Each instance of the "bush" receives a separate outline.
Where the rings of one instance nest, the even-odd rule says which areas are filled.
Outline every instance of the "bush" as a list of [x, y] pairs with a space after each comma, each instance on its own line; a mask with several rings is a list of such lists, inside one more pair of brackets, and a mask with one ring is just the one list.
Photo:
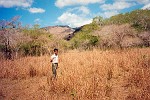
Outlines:
[[95, 36], [91, 33], [94, 31], [99, 29], [99, 27], [96, 23], [92, 23], [84, 26], [83, 27], [77, 34], [76, 32], [76, 34], [71, 40], [71, 47], [69, 48], [75, 49], [83, 47], [81, 48], [86, 49], [88, 49], [94, 46], [96, 46], [97, 42], [98, 44], [99, 38], [98, 36]]
[[28, 55], [34, 56], [38, 56], [48, 53], [48, 50], [45, 48], [43, 46], [40, 42], [29, 42], [27, 43], [21, 44], [20, 49], [19, 51], [23, 53], [23, 55], [27, 56]]
[[42, 31], [38, 29], [30, 29], [32, 30], [28, 29], [28, 30], [27, 29], [23, 30], [23, 32], [26, 37], [30, 37], [29, 38], [25, 43], [19, 44], [20, 48], [20, 52], [24, 53], [22, 54], [24, 55], [28, 56], [26, 55], [38, 56], [42, 55], [46, 53], [48, 53], [48, 49], [45, 47], [47, 46], [49, 42], [51, 42], [52, 35], [45, 33]]

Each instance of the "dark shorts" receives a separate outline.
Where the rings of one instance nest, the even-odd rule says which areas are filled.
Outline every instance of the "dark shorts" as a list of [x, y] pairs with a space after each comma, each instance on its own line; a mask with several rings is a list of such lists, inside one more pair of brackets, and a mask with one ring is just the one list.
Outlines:
[[52, 63], [52, 71], [55, 78], [57, 74], [56, 68], [57, 70], [58, 67], [58, 63]]

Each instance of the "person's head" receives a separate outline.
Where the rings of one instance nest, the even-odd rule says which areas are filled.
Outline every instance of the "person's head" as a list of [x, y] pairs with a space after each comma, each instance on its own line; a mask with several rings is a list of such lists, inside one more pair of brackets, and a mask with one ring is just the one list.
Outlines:
[[54, 51], [54, 52], [57, 56], [58, 52], [58, 49], [55, 48]]

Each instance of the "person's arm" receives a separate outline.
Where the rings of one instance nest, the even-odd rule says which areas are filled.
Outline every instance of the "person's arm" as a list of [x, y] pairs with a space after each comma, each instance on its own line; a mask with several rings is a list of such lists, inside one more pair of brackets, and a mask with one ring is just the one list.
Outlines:
[[50, 61], [52, 62], [54, 58], [55, 57], [51, 56], [51, 60]]

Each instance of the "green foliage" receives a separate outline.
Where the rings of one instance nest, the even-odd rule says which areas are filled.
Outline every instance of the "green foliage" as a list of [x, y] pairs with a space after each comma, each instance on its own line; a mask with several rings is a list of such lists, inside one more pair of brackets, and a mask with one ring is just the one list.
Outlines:
[[33, 39], [37, 39], [42, 36], [46, 36], [44, 37], [51, 39], [52, 37], [52, 35], [50, 34], [48, 34], [39, 29], [24, 29], [23, 32], [25, 36], [28, 36]]
[[92, 24], [88, 24], [84, 26], [82, 26], [84, 27], [80, 30], [85, 33], [89, 33], [95, 30], [99, 29], [99, 25], [98, 25], [95, 23], [90, 23]]
[[58, 45], [59, 43], [59, 48], [63, 50], [68, 50], [71, 44], [69, 44], [71, 43], [65, 40], [59, 40], [58, 43], [59, 41]]
[[97, 36], [91, 36], [90, 39], [90, 44], [93, 46], [95, 46], [99, 40]]
[[42, 31], [38, 29], [27, 29], [23, 30], [24, 35], [29, 38], [25, 43], [21, 44], [20, 45], [20, 51], [24, 53], [26, 55], [38, 56], [47, 52], [48, 50], [45, 48], [46, 44], [47, 46], [50, 41], [51, 41], [52, 35], [45, 33]]
[[28, 55], [35, 56], [39, 56], [46, 53], [47, 50], [46, 50], [40, 42], [30, 42], [22, 44], [21, 43], [20, 50], [21, 52], [22, 50], [23, 54], [27, 56]]
[[91, 47], [91, 46], [95, 46], [96, 44], [99, 40], [99, 38], [98, 37], [91, 34], [92, 32], [100, 28], [99, 27], [97, 24], [93, 23], [83, 26], [83, 29], [82, 27], [81, 31], [78, 32], [71, 40], [71, 48], [73, 49], [81, 47], [84, 47], [84, 49], [87, 49]]
[[40, 28], [40, 25], [39, 24], [35, 24], [33, 27], [34, 30], [35, 28], [35, 30]]
[[0, 44], [0, 51], [4, 50], [5, 46]]
[[93, 19], [93, 23], [95, 23], [101, 26], [104, 24], [104, 20], [103, 17], [99, 16], [98, 16], [94, 18]]
[[136, 10], [129, 13], [121, 14], [119, 14], [115, 16], [110, 17], [112, 18], [106, 19], [105, 20], [105, 25], [116, 24], [120, 24], [118, 25], [123, 24], [129, 23], [130, 24], [135, 28], [139, 30], [150, 30], [150, 10]]

